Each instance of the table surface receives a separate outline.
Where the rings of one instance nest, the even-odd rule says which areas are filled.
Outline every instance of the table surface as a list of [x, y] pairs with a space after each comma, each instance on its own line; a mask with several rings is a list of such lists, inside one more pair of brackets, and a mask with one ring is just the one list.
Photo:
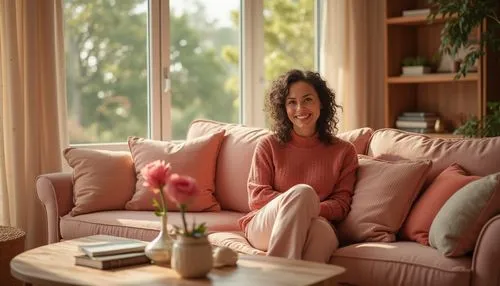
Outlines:
[[260, 285], [335, 285], [334, 277], [344, 272], [344, 268], [333, 265], [265, 256], [240, 255], [236, 267], [225, 267], [212, 270], [205, 279], [183, 279], [173, 270], [169, 268], [152, 264], [147, 264], [107, 270], [101, 270], [74, 265], [75, 261], [74, 256], [84, 254], [79, 250], [78, 245], [90, 244], [119, 239], [117, 237], [102, 235], [97, 235], [55, 243], [29, 250], [18, 255], [11, 261], [11, 272], [14, 277], [28, 283], [46, 285]]

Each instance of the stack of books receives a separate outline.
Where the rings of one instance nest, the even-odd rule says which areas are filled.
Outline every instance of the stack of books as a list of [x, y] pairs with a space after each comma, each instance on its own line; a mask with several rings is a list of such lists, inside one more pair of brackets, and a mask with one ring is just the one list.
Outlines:
[[439, 118], [436, 113], [422, 112], [404, 112], [397, 118], [396, 123], [396, 128], [406, 131], [410, 132], [419, 133], [431, 133], [435, 132], [435, 126], [436, 122]]
[[78, 248], [86, 254], [75, 256], [75, 265], [83, 266], [100, 269], [109, 269], [134, 265], [149, 263], [150, 261], [144, 252], [146, 243], [138, 240], [123, 240], [117, 241], [88, 245], [82, 245]]

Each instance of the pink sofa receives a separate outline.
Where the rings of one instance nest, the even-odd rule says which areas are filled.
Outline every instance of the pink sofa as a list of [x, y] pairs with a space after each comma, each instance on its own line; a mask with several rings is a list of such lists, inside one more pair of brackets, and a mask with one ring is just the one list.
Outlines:
[[[500, 285], [500, 214], [487, 221], [481, 232], [473, 254], [456, 258], [447, 258], [433, 248], [409, 241], [398, 241], [390, 243], [365, 242], [343, 246], [332, 254], [331, 263], [345, 267], [347, 271], [340, 279], [341, 283], [357, 285]], [[230, 247], [242, 253], [258, 255], [266, 255], [262, 251], [252, 248], [243, 237], [237, 223], [238, 219], [249, 211], [246, 190], [246, 181], [254, 148], [258, 138], [266, 134], [266, 130], [203, 120], [197, 120], [191, 126], [188, 133], [188, 139], [223, 129], [227, 130], [217, 158], [215, 182], [215, 195], [223, 210], [219, 212], [202, 212], [189, 214], [199, 222], [206, 222], [210, 233], [209, 238], [213, 244]], [[340, 137], [353, 143], [358, 153], [370, 156], [390, 156], [408, 159], [431, 159], [433, 163], [427, 179], [430, 180], [452, 163], [457, 162], [474, 174], [482, 176], [500, 171], [500, 138], [449, 141], [390, 129], [381, 129], [374, 132], [369, 128], [364, 128], [339, 134]], [[53, 173], [39, 176], [37, 180], [37, 194], [45, 207], [47, 216], [49, 244], [62, 240], [97, 234], [106, 234], [134, 238], [149, 241], [157, 235], [159, 228], [159, 219], [150, 211], [133, 211], [119, 210], [98, 212], [74, 216], [69, 214], [74, 204], [72, 177], [72, 173]], [[180, 224], [179, 213], [169, 212], [169, 224]]]

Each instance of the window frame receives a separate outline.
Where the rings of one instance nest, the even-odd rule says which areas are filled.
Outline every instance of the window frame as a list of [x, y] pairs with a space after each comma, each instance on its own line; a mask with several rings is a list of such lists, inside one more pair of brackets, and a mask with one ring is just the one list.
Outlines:
[[[148, 74], [148, 137], [154, 140], [171, 140], [171, 99], [172, 95], [169, 89], [170, 45], [170, 0], [148, 0], [148, 58], [147, 62]], [[240, 24], [239, 51], [240, 99], [239, 122], [244, 125], [265, 128], [264, 99], [265, 94], [264, 89], [265, 82], [264, 67], [264, 18], [263, 14], [264, 0], [240, 0]], [[321, 14], [322, 0], [315, 0], [314, 6], [315, 20], [315, 70], [319, 69], [320, 56]], [[120, 151], [128, 151], [128, 142], [113, 142], [111, 143], [97, 143], [69, 144], [73, 147]]]

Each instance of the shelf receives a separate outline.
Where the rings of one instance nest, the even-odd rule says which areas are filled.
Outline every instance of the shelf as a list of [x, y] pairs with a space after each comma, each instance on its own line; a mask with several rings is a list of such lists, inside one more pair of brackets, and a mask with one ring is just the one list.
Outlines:
[[390, 84], [427, 83], [449, 82], [453, 82], [460, 81], [460, 82], [467, 81], [478, 81], [479, 79], [478, 73], [468, 73], [466, 77], [462, 77], [458, 80], [454, 79], [456, 73], [436, 73], [432, 74], [428, 74], [419, 76], [402, 76], [388, 77], [386, 81]]
[[444, 21], [443, 17], [441, 16], [436, 16], [436, 17], [433, 22], [431, 22], [427, 19], [428, 15], [421, 15], [417, 16], [411, 16], [397, 17], [387, 18], [385, 22], [389, 25], [404, 25], [413, 26], [425, 24], [434, 24], [443, 23]]

